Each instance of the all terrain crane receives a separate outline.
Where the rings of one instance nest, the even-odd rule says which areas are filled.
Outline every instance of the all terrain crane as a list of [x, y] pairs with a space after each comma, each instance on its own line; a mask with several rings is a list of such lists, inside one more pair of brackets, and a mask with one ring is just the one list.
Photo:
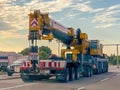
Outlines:
[[[103, 53], [102, 48], [102, 44], [100, 44], [99, 40], [88, 40], [88, 36], [86, 33], [82, 33], [80, 29], [78, 28], [75, 33], [75, 29], [71, 27], [69, 27], [69, 28], [62, 25], [56, 21], [50, 18], [48, 13], [41, 13], [40, 10], [34, 10], [34, 12], [30, 13], [29, 16], [29, 34], [28, 39], [30, 42], [29, 61], [25, 62], [21, 68], [21, 74], [20, 72], [21, 78], [24, 81], [39, 79], [48, 79], [52, 76], [56, 76], [56, 80], [61, 80], [65, 82], [72, 81], [79, 78], [82, 75], [86, 77], [90, 77], [94, 74], [98, 74], [108, 72], [108, 60]], [[46, 60], [39, 60], [39, 55], [37, 41], [40, 40], [46, 40], [50, 41], [54, 39], [56, 39], [62, 42], [66, 47], [66, 49], [61, 49], [61, 57], [58, 57], [53, 55], [49, 58]]]

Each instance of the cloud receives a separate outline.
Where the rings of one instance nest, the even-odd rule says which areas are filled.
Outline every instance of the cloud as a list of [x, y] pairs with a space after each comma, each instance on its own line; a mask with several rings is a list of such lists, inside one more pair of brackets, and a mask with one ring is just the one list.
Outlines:
[[104, 8], [100, 8], [96, 9], [93, 9], [91, 12], [95, 13], [105, 10]]
[[120, 8], [120, 4], [119, 4], [117, 5], [116, 5], [109, 7], [107, 11], [118, 9]]
[[102, 24], [95, 27], [97, 28], [107, 28], [115, 25], [111, 23], [109, 24], [103, 24], [105, 25]]
[[80, 10], [82, 12], [88, 12], [92, 11], [92, 9], [88, 4], [91, 2], [89, 1], [90, 2], [79, 3], [76, 5], [74, 5], [74, 8]]
[[[14, 6], [10, 4], [6, 4], [9, 2], [7, 0], [3, 0], [7, 2], [1, 2], [4, 4], [1, 4], [1, 8], [0, 19], [1, 17], [0, 24], [0, 34], [1, 38], [22, 38], [25, 36], [16, 32], [19, 31], [23, 29], [28, 30], [28, 23], [29, 25], [28, 20], [28, 18], [26, 18], [29, 11], [29, 10], [28, 8], [24, 6], [22, 7], [18, 5], [14, 5]], [[12, 0], [11, 1], [12, 3]]]
[[90, 6], [90, 4], [93, 2], [89, 1], [78, 1], [80, 2], [76, 4], [76, 2], [72, 7], [75, 9], [73, 10], [78, 10], [82, 12], [86, 12], [93, 13], [97, 12], [102, 11], [105, 9], [103, 8], [97, 8], [95, 9]]
[[[50, 13], [55, 12], [59, 12], [68, 7], [72, 4], [72, 0], [54, 0], [43, 2], [41, 1], [43, 0], [23, 0], [20, 2], [24, 2], [22, 4], [16, 0], [0, 0], [0, 6], [1, 10], [0, 14], [0, 18], [2, 18], [0, 22], [1, 23], [3, 23], [0, 26], [0, 31], [3, 31], [0, 34], [2, 37], [3, 38], [12, 37], [11, 38], [19, 37], [19, 35], [15, 33], [18, 33], [16, 32], [21, 30], [25, 29], [23, 30], [28, 30], [29, 26], [28, 27], [29, 22], [28, 15], [30, 12], [30, 10], [39, 9], [42, 11], [40, 12], [48, 12]], [[7, 33], [5, 34], [8, 36], [4, 37], [5, 33]], [[8, 32], [5, 32], [4, 34], [5, 29]], [[20, 3], [18, 4], [15, 3]]]
[[112, 27], [118, 25], [118, 22], [120, 22], [120, 17], [119, 19], [120, 11], [118, 8], [119, 6], [120, 8], [120, 5], [115, 5], [110, 7], [109, 7], [104, 10], [104, 11], [97, 13], [96, 14], [94, 17], [92, 21], [93, 23], [97, 23], [96, 29], [97, 28], [105, 28]]
[[[47, 2], [39, 2], [39, 0], [36, 0], [36, 1], [31, 1], [30, 3], [26, 3], [25, 5], [27, 5], [27, 6], [31, 6], [31, 9], [34, 9], [35, 8], [35, 9], [40, 9], [42, 12], [48, 12], [49, 11], [49, 13], [52, 13], [52, 12], [59, 12], [62, 11], [63, 9], [68, 8], [72, 4], [72, 0], [52, 0], [52, 1], [47, 1]], [[38, 2], [39, 2], [39, 3]]]
[[116, 18], [115, 16], [118, 16], [116, 15], [120, 13], [120, 10], [115, 10], [117, 11], [113, 10], [115, 11], [107, 11], [103, 13], [98, 14], [93, 18], [96, 19], [92, 21], [94, 22], [98, 22], [96, 21], [105, 22], [114, 22], [118, 20], [120, 20], [120, 18]]
[[27, 38], [27, 35], [22, 34], [18, 33], [17, 34], [14, 30], [13, 32], [12, 29], [8, 31], [7, 32], [3, 31], [0, 32], [0, 37], [5, 39], [6, 38], [10, 38], [8, 39], [13, 38]]
[[12, 26], [11, 26], [7, 23], [2, 20], [2, 18], [0, 18], [1, 22], [0, 20], [0, 31], [6, 31], [13, 28]]

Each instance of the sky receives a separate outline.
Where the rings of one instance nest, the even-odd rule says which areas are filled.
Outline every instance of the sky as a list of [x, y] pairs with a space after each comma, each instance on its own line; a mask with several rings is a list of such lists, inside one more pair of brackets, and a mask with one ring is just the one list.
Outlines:
[[[89, 40], [98, 39], [103, 44], [115, 44], [120, 43], [120, 0], [0, 0], [0, 48], [1, 51], [12, 51], [19, 52], [30, 45], [29, 44], [27, 37], [29, 29], [28, 28], [29, 23], [28, 14], [34, 10], [35, 9], [40, 9], [41, 12], [45, 13], [49, 13], [49, 16], [63, 25], [67, 27], [72, 27], [76, 30], [78, 28], [80, 28], [82, 32], [84, 32], [88, 34], [88, 36]], [[54, 41], [50, 42], [46, 41], [38, 41], [38, 45], [40, 46], [44, 45], [45, 46], [49, 46], [53, 51], [53, 53], [58, 53], [58, 42], [57, 44], [55, 39]], [[107, 47], [109, 48], [105, 48], [104, 52], [109, 53], [116, 53], [115, 48], [117, 47]]]

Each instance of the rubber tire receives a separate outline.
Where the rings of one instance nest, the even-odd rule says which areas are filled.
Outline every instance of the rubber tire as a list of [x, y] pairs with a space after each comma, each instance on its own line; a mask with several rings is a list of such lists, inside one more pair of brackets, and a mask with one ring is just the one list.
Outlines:
[[84, 68], [83, 76], [86, 77], [90, 77], [91, 75], [90, 67], [87, 66], [85, 67]]
[[11, 72], [7, 72], [8, 77], [9, 76], [12, 76], [13, 73]]
[[80, 76], [79, 68], [77, 67], [75, 67], [75, 79], [78, 80]]
[[93, 70], [91, 66], [90, 68], [90, 76], [91, 78], [93, 74]]
[[66, 84], [68, 82], [70, 77], [69, 68], [66, 68], [65, 72], [64, 70], [64, 80], [63, 80]]
[[97, 69], [96, 70], [96, 74], [100, 74], [99, 68]]
[[71, 81], [75, 80], [75, 70], [73, 66], [71, 69], [70, 67], [70, 79]]
[[90, 77], [91, 76], [91, 72], [90, 67], [87, 67], [87, 77]]
[[93, 75], [96, 75], [97, 74], [97, 70], [95, 68], [93, 71]]
[[106, 67], [105, 73], [106, 72], [108, 72], [108, 67], [109, 67], [107, 62]]
[[[34, 76], [29, 76], [30, 79], [35, 80], [41, 80], [42, 78], [38, 75], [32, 75]], [[46, 77], [45, 79], [47, 79]]]
[[33, 80], [33, 78], [31, 76], [27, 75], [20, 75], [21, 79], [25, 82], [32, 82]]

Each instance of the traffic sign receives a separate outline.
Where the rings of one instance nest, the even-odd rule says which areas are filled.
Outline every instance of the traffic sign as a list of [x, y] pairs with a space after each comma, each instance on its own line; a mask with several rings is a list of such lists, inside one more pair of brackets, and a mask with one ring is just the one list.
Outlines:
[[39, 54], [37, 53], [29, 53], [29, 59], [32, 60], [39, 60]]

